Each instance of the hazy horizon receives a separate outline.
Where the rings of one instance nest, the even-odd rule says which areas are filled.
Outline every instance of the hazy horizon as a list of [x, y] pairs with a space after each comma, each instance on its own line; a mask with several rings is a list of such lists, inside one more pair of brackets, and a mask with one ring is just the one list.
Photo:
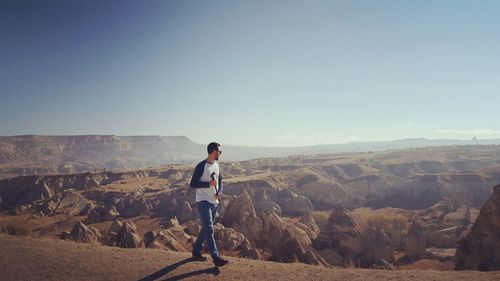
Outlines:
[[[294, 148], [337, 145], [347, 145], [345, 146], [360, 144], [370, 144], [398, 142], [414, 142], [412, 147], [412, 143], [408, 143], [408, 146], [402, 146], [405, 148], [419, 147], [423, 144], [417, 141], [423, 141], [436, 142], [436, 145], [440, 145], [448, 146], [459, 145], [463, 142], [464, 145], [475, 144], [500, 144], [500, 138], [489, 138], [481, 139], [474, 137], [471, 139], [433, 139], [420, 137], [418, 138], [390, 139], [384, 140], [358, 141], [352, 141], [341, 143], [323, 143], [307, 145], [252, 145], [243, 144], [221, 143], [222, 146], [236, 146], [243, 147], [266, 148]], [[175, 138], [180, 137], [185, 137], [195, 143], [203, 145], [208, 143], [203, 143], [195, 141], [188, 136], [176, 135], [178, 136], [170, 135], [172, 136], [164, 135], [125, 135], [103, 134], [88, 134], [66, 135], [56, 135], [34, 134], [25, 134], [21, 135], [0, 135], [0, 138], [20, 137], [29, 136], [56, 137], [91, 136], [104, 136], [127, 137], [171, 137]], [[220, 141], [216, 139], [210, 141]], [[398, 147], [397, 149], [402, 149]]]
[[500, 139], [500, 128], [495, 120], [500, 120], [500, 83], [498, 79], [500, 58], [500, 39], [496, 34], [500, 1], [422, 1], [408, 2], [386, 1], [147, 1], [1, 1], [0, 6], [0, 30], [6, 40], [0, 46], [0, 91], [2, 95], [0, 106], [0, 135], [141, 135], [186, 136], [199, 144], [217, 140], [225, 144], [255, 146], [298, 146], [420, 138], [437, 139]]

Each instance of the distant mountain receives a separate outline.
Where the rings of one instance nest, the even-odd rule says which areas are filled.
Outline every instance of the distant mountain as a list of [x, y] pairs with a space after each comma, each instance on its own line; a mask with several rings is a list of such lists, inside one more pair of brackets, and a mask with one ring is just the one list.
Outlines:
[[388, 141], [368, 142], [352, 142], [344, 144], [331, 144], [292, 148], [288, 150], [295, 151], [303, 151], [302, 153], [318, 154], [321, 153], [352, 152], [364, 152], [373, 151], [392, 150], [412, 148], [432, 147], [449, 146], [474, 145], [496, 145], [500, 144], [500, 139], [470, 140], [464, 140], [442, 139], [433, 140], [424, 138], [415, 138], [411, 139], [405, 139]]
[[5, 177], [9, 176], [52, 173], [67, 173], [91, 171], [97, 169], [128, 169], [162, 165], [168, 163], [190, 163], [202, 157], [204, 146], [193, 142], [186, 137], [178, 136], [163, 137], [159, 136], [124, 136], [102, 135], [60, 136], [49, 136], [28, 135], [24, 136], [0, 137], [0, 176]]
[[[100, 169], [114, 170], [119, 169], [133, 169], [170, 164], [194, 163], [204, 158], [206, 153], [206, 144], [198, 144], [183, 136], [131, 136], [97, 135], [55, 136], [31, 135], [7, 136], [0, 137], [0, 178], [4, 178], [21, 175], [85, 172]], [[292, 155], [320, 154], [390, 150], [412, 148], [444, 146], [500, 144], [500, 139], [484, 140], [432, 140], [421, 138], [378, 142], [355, 142], [344, 144], [338, 144], [295, 147], [253, 147], [224, 145], [223, 160], [228, 161], [239, 161], [251, 159], [271, 157], [284, 157]]]

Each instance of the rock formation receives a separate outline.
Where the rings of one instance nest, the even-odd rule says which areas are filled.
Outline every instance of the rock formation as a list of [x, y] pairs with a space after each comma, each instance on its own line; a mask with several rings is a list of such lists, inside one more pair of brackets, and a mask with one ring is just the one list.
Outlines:
[[147, 214], [150, 212], [151, 208], [151, 203], [146, 201], [144, 197], [138, 196], [128, 196], [122, 200], [118, 206], [118, 209], [121, 215], [125, 217], [132, 217], [137, 216], [143, 214]]
[[115, 218], [110, 226], [108, 230], [109, 233], [118, 233], [120, 229], [121, 229], [123, 225], [119, 220]]
[[[306, 226], [309, 230], [303, 229], [307, 231], [310, 238], [312, 240], [316, 239], [320, 231], [320, 229], [316, 222], [314, 218], [311, 214], [309, 211], [307, 214], [301, 216], [299, 220], [300, 223]], [[299, 227], [303, 228], [302, 226]]]
[[326, 261], [318, 254], [316, 252], [311, 245], [310, 242], [308, 243], [303, 240], [307, 236], [304, 231], [303, 235], [294, 236], [290, 231], [286, 231], [280, 241], [276, 242], [276, 246], [272, 252], [271, 260], [281, 262], [301, 262], [309, 264], [320, 265], [327, 267], [330, 267], [330, 264]]
[[184, 230], [187, 234], [197, 236], [199, 233], [201, 229], [201, 226], [198, 221], [192, 220], [194, 221], [190, 221], [184, 225]]
[[66, 190], [62, 193], [62, 197], [57, 205], [57, 210], [62, 210], [65, 214], [73, 216], [80, 215], [86, 215], [89, 211], [94, 205], [93, 203], [85, 198], [80, 194], [75, 191], [70, 190]]
[[313, 210], [313, 206], [310, 200], [306, 196], [296, 194], [296, 193], [289, 189], [284, 189], [276, 193], [277, 194], [273, 198], [280, 207], [283, 213], [288, 216], [299, 216], [307, 213]]
[[[359, 257], [362, 251], [362, 246], [361, 237], [356, 225], [347, 210], [342, 207], [336, 207], [332, 212], [324, 228], [320, 232], [317, 238], [313, 242], [314, 248], [321, 251], [327, 249], [332, 250], [342, 256], [342, 265], [355, 265], [359, 264]], [[333, 260], [326, 260], [333, 265], [339, 265], [334, 263], [338, 256]]]
[[374, 265], [382, 265], [385, 263], [381, 260], [391, 263], [395, 262], [394, 251], [394, 246], [391, 240], [382, 229], [369, 228], [368, 230], [363, 233], [362, 237], [363, 251], [361, 255], [361, 266], [366, 267], [370, 267]]
[[80, 221], [75, 224], [75, 225], [72, 230], [69, 234], [61, 238], [66, 238], [74, 241], [88, 243], [100, 243], [102, 237], [100, 233], [96, 228], [92, 227], [88, 227], [81, 222]]
[[423, 231], [423, 227], [421, 223], [418, 219], [414, 218], [411, 223], [408, 230], [407, 241], [406, 256], [401, 260], [405, 263], [412, 263], [418, 260], [425, 258], [426, 254], [426, 237]]
[[180, 223], [183, 223], [194, 219], [194, 215], [193, 210], [189, 202], [185, 200], [183, 204], [182, 202], [182, 206], [177, 213], [177, 216]]
[[252, 259], [262, 259], [261, 255], [256, 249], [251, 247], [250, 243], [243, 234], [229, 227], [224, 227], [222, 224], [218, 223], [214, 225], [214, 237], [216, 241], [218, 247], [220, 251], [226, 251], [239, 254], [237, 256]]
[[115, 206], [114, 205], [110, 205], [106, 206], [99, 205], [89, 211], [87, 218], [87, 222], [90, 223], [95, 223], [112, 220], [119, 216], [120, 215]]
[[109, 227], [107, 232], [107, 236], [105, 239], [105, 244], [109, 245], [110, 246], [117, 246], [117, 239], [118, 233], [124, 224], [121, 222], [116, 218], [115, 218]]
[[[222, 220], [223, 224], [241, 233], [241, 237], [237, 234], [231, 232], [225, 236], [235, 235], [234, 239], [230, 239], [231, 243], [241, 240], [244, 250], [238, 254], [243, 257], [247, 257], [256, 259], [261, 257], [260, 253], [255, 249], [257, 247], [271, 254], [271, 260], [286, 262], [302, 262], [306, 263], [327, 266], [331, 266], [319, 256], [311, 245], [311, 237], [315, 237], [317, 234], [306, 225], [299, 222], [294, 222], [286, 223], [279, 215], [274, 212], [276, 208], [262, 209], [257, 215], [250, 195], [244, 191], [240, 196], [232, 200], [229, 204]], [[246, 242], [243, 238], [248, 239], [250, 245], [246, 246]], [[265, 202], [261, 198], [261, 202]]]
[[122, 226], [118, 232], [116, 238], [116, 244], [118, 247], [127, 248], [137, 248], [141, 247], [141, 239], [137, 231], [137, 228], [135, 224], [131, 222], [127, 221]]
[[242, 195], [230, 201], [226, 211], [222, 220], [222, 224], [225, 226], [230, 227], [242, 233], [251, 242], [252, 246], [257, 246], [260, 242], [263, 229], [263, 220], [257, 216], [254, 208], [252, 200], [248, 193], [244, 192]]
[[485, 271], [496, 270], [500, 270], [500, 184], [494, 187], [494, 193], [481, 209], [478, 217], [472, 227], [460, 241], [456, 254], [455, 270], [480, 270]]
[[157, 241], [156, 236], [157, 238], [157, 233], [153, 231], [149, 231], [147, 232], [146, 232], [143, 238], [143, 243], [146, 248], [150, 248], [161, 249], [163, 248], [163, 245], [159, 242]]

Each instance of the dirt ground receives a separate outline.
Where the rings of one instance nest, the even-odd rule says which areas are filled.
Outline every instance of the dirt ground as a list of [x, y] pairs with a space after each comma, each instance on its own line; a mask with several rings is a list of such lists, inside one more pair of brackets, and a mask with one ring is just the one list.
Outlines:
[[126, 249], [52, 239], [0, 234], [0, 280], [139, 280], [269, 280], [277, 281], [284, 280], [436, 280], [500, 280], [500, 271], [492, 272], [413, 270], [386, 271], [382, 270], [358, 269], [328, 269], [320, 267], [296, 263], [288, 264], [234, 258], [230, 257], [230, 264], [217, 269], [210, 261], [202, 262], [191, 261], [189, 253], [170, 252], [152, 249]]

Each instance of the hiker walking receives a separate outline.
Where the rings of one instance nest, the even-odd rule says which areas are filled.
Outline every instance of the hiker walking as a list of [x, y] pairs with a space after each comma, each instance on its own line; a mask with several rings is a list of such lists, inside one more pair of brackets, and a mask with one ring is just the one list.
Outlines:
[[214, 237], [214, 232], [213, 225], [222, 191], [223, 189], [222, 177], [220, 173], [219, 166], [217, 162], [222, 152], [220, 143], [212, 142], [207, 146], [208, 157], [196, 165], [190, 184], [191, 188], [195, 188], [196, 194], [196, 204], [201, 224], [201, 229], [197, 239], [193, 245], [192, 256], [195, 260], [205, 261], [208, 259], [200, 254], [204, 243], [207, 245], [213, 261], [216, 266], [222, 266], [230, 262], [220, 257], [217, 248]]

